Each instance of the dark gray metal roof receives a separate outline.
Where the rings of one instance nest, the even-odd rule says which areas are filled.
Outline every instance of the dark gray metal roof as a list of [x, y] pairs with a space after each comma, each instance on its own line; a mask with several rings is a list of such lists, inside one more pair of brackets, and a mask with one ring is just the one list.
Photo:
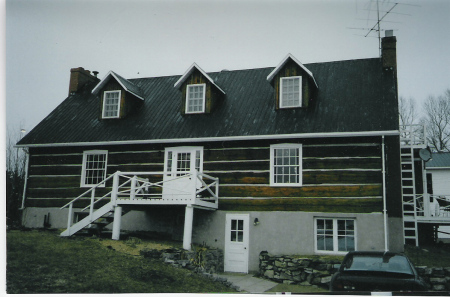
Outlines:
[[128, 79], [132, 84], [140, 89], [145, 99], [142, 106], [123, 119], [99, 120], [100, 109], [99, 96], [91, 94], [92, 85], [84, 91], [68, 97], [52, 112], [20, 141], [19, 145], [67, 143], [154, 140], [242, 136], [274, 135], [279, 134], [378, 131], [398, 130], [398, 111], [396, 79], [392, 72], [383, 70], [380, 58], [320, 63], [314, 63], [305, 65], [314, 75], [318, 85], [315, 98], [308, 108], [275, 110], [274, 87], [265, 79], [275, 67], [207, 73], [226, 94], [222, 102], [209, 114], [182, 115], [180, 111], [181, 105], [181, 91], [173, 87], [180, 76]]
[[426, 163], [426, 168], [429, 169], [448, 168], [450, 168], [450, 152], [440, 152], [438, 153], [432, 153], [432, 159]]

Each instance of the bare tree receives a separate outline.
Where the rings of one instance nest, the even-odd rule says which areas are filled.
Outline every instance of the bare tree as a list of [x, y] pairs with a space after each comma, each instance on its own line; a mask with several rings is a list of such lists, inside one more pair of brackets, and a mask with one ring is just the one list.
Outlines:
[[427, 130], [427, 138], [430, 145], [437, 151], [450, 151], [450, 89], [447, 89], [444, 94], [437, 97], [433, 96], [429, 96], [424, 103], [424, 110], [425, 116], [422, 121], [426, 124]]
[[418, 119], [418, 114], [416, 108], [416, 104], [415, 100], [411, 96], [408, 100], [404, 97], [400, 97], [399, 100], [399, 115], [400, 125], [402, 126], [407, 125], [416, 124], [416, 120]]
[[6, 138], [6, 198], [7, 202], [6, 207], [7, 225], [8, 227], [20, 225], [20, 210], [25, 176], [26, 156], [25, 152], [21, 149], [14, 146], [22, 138], [22, 129], [8, 128]]

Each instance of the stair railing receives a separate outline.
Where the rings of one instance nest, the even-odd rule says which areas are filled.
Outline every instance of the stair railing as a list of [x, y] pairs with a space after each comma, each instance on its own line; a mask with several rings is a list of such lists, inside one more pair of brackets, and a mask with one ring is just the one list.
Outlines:
[[70, 227], [72, 226], [73, 218], [73, 207], [74, 203], [91, 192], [90, 203], [87, 207], [86, 207], [82, 210], [86, 210], [89, 206], [90, 208], [89, 215], [92, 221], [92, 217], [94, 210], [94, 204], [110, 194], [111, 192], [108, 193], [96, 201], [95, 200], [95, 192], [97, 188], [101, 186], [106, 184], [106, 182], [115, 176], [117, 174], [113, 174], [105, 179], [99, 183], [95, 185], [80, 195], [63, 206], [59, 209], [63, 209], [69, 207], [68, 220], [67, 229], [70, 233]]

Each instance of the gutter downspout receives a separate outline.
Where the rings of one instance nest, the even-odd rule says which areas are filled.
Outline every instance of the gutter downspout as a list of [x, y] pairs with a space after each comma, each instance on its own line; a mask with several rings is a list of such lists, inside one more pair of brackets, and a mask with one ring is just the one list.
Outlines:
[[24, 180], [24, 186], [23, 193], [22, 202], [20, 210], [23, 210], [24, 208], [26, 195], [27, 183], [28, 177], [29, 159], [29, 152], [24, 149], [24, 151], [26, 155], [25, 173]]
[[386, 180], [385, 159], [385, 137], [383, 134], [382, 139], [382, 173], [383, 193], [383, 206], [384, 226], [384, 234], [385, 252], [389, 251], [388, 246], [388, 233], [387, 223], [388, 225], [387, 218], [386, 195]]

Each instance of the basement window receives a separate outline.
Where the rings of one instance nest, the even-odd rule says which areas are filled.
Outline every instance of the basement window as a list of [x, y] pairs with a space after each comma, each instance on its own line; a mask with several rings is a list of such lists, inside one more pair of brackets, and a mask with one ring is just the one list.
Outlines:
[[103, 110], [102, 117], [105, 118], [119, 118], [120, 112], [120, 103], [121, 91], [119, 90], [117, 91], [106, 91], [104, 92], [103, 103]]
[[270, 150], [270, 186], [302, 186], [302, 144], [277, 144], [275, 145], [271, 145]]
[[186, 111], [185, 109], [186, 114], [197, 113], [204, 113], [205, 111], [205, 102], [206, 84], [190, 84], [192, 85], [187, 85], [186, 94]]
[[315, 250], [319, 253], [345, 253], [356, 250], [356, 227], [354, 219], [322, 218], [315, 218]]
[[301, 107], [302, 103], [301, 88], [301, 76], [296, 76], [294, 77], [284, 77], [280, 79], [280, 108], [284, 108]]
[[[106, 177], [107, 163], [108, 151], [104, 150], [93, 150], [91, 151], [85, 151], [83, 154], [82, 175], [81, 180], [81, 187], [90, 187], [94, 186], [103, 181]], [[104, 187], [104, 184], [99, 187]]]

